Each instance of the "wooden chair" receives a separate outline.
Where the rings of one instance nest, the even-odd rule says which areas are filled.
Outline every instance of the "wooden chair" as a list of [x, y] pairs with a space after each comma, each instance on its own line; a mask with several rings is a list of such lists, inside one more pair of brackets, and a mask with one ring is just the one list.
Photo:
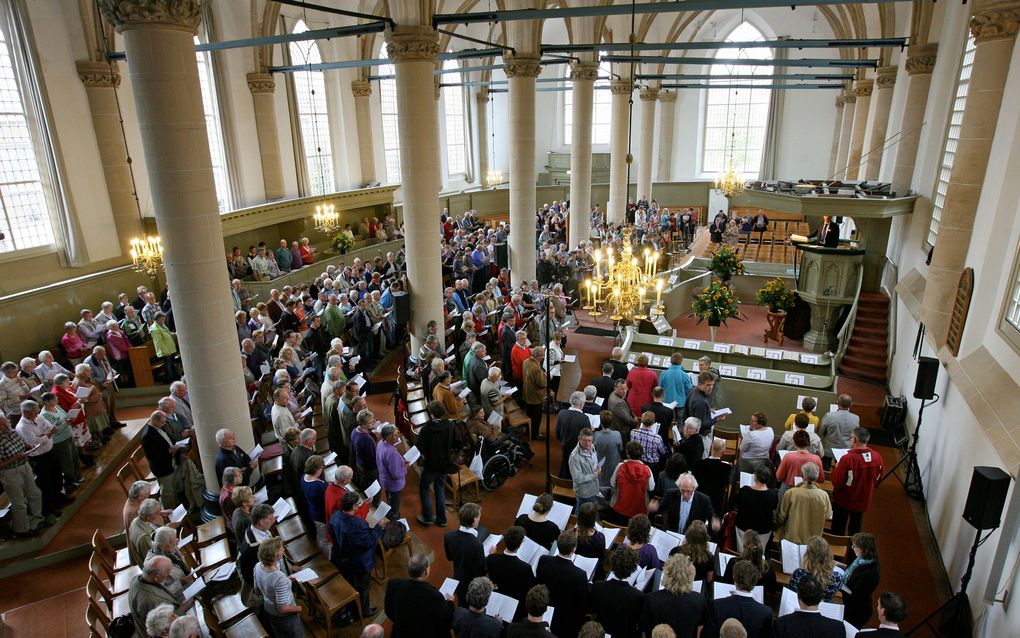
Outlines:
[[739, 454], [739, 448], [741, 440], [741, 434], [739, 430], [733, 431], [714, 429], [714, 437], [726, 440], [726, 447], [721, 458], [735, 464]]
[[229, 544], [225, 537], [200, 548], [199, 552], [201, 567], [202, 571], [209, 571], [223, 565], [232, 560]]
[[836, 535], [823, 531], [822, 537], [829, 545], [833, 555], [834, 559], [847, 565], [849, 565], [852, 547], [851, 536], [846, 536]]
[[197, 526], [195, 533], [195, 541], [198, 547], [204, 547], [212, 543], [221, 539], [226, 539], [228, 534], [227, 525], [224, 517], [220, 516], [204, 524]]
[[130, 487], [136, 481], [136, 475], [133, 467], [129, 461], [116, 471], [116, 478], [126, 496], [128, 496]]
[[294, 517], [276, 525], [276, 534], [280, 537], [285, 545], [307, 534], [306, 530], [303, 523], [299, 517]]
[[91, 542], [94, 553], [100, 558], [110, 571], [114, 572], [118, 572], [131, 567], [131, 563], [128, 549], [126, 547], [118, 550], [114, 549], [107, 539], [97, 529], [94, 533]]
[[466, 466], [461, 466], [458, 471], [447, 475], [447, 485], [451, 490], [453, 503], [460, 503], [461, 490], [466, 487], [473, 485], [476, 493], [475, 500], [480, 500], [480, 479]]
[[108, 595], [108, 590], [103, 582], [94, 575], [90, 574], [86, 589], [90, 604], [95, 604], [102, 607], [103, 613], [109, 618], [113, 618], [130, 612], [128, 597], [124, 595], [111, 598]]
[[136, 476], [140, 477], [140, 480], [154, 481], [156, 479], [155, 475], [151, 473], [148, 468], [148, 462], [145, 456], [142, 448], [139, 444], [131, 453], [129, 457], [129, 461], [134, 468]]
[[285, 546], [285, 554], [289, 562], [298, 565], [303, 566], [316, 556], [322, 554], [317, 544], [306, 536], [302, 536]]
[[86, 589], [88, 593], [88, 604], [86, 610], [86, 620], [90, 630], [90, 637], [103, 638], [108, 637], [108, 632], [111, 621], [110, 613], [101, 598], [94, 598], [95, 587], [94, 579], [90, 579], [87, 584]]
[[106, 566], [100, 557], [93, 553], [89, 559], [89, 571], [91, 575], [95, 576], [97, 580], [104, 582], [109, 581], [110, 585], [107, 587], [106, 598], [111, 601], [115, 598], [124, 594], [128, 591], [131, 582], [135, 576], [141, 573], [141, 569], [135, 565], [119, 572], [113, 572], [107, 569]]
[[309, 561], [302, 565], [298, 566], [294, 566], [293, 571], [299, 571], [302, 569], [309, 568], [316, 572], [317, 578], [313, 579], [307, 582], [313, 587], [318, 587], [324, 584], [333, 578], [339, 575], [339, 572], [333, 564], [324, 554], [320, 552]]
[[[406, 547], [409, 560], [413, 552], [412, 545], [412, 537], [409, 531], [405, 536], [404, 541], [397, 547], [387, 549], [383, 544], [381, 539], [377, 541], [377, 548], [380, 556], [376, 563], [371, 577], [380, 584], [385, 583], [388, 577], [387, 572], [387, 561], [390, 556]], [[381, 577], [378, 573], [381, 572]]]
[[332, 616], [352, 602], [356, 605], [361, 625], [365, 623], [364, 612], [361, 606], [359, 593], [341, 576], [337, 576], [318, 588], [303, 584], [308, 599], [311, 603], [312, 610], [317, 611], [326, 628], [325, 636], [332, 636]]
[[224, 631], [225, 638], [268, 638], [268, 634], [254, 613], [252, 613], [240, 620], [232, 626]]
[[554, 475], [550, 477], [553, 486], [552, 493], [554, 499], [558, 497], [566, 500], [572, 503], [576, 501], [576, 496], [573, 487], [573, 481], [570, 479], [562, 478]]

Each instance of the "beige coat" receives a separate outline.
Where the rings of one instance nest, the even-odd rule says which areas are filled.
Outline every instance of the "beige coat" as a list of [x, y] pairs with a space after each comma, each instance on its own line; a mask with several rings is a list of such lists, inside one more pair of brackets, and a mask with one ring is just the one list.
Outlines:
[[832, 511], [829, 494], [814, 484], [801, 483], [801, 485], [788, 489], [785, 493], [776, 514], [776, 539], [785, 539], [797, 544], [805, 544], [813, 536], [821, 536], [825, 520], [832, 517]]

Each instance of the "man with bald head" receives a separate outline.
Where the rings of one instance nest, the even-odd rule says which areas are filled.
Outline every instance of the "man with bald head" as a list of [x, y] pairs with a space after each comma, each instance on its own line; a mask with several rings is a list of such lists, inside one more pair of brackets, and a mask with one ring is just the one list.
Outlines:
[[195, 599], [184, 600], [182, 593], [173, 594], [163, 584], [170, 574], [172, 567], [172, 563], [170, 559], [164, 556], [152, 556], [145, 561], [141, 571], [130, 584], [128, 592], [128, 601], [131, 615], [137, 632], [145, 627], [145, 621], [148, 613], [159, 605], [168, 604], [174, 607], [174, 614], [181, 617], [194, 606]]

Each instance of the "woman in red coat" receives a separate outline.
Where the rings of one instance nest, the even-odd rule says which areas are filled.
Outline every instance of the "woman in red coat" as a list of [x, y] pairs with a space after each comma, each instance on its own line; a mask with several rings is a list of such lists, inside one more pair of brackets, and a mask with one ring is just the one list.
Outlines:
[[647, 355], [642, 354], [637, 357], [635, 367], [631, 369], [626, 379], [628, 390], [627, 403], [636, 417], [641, 415], [641, 407], [652, 402], [652, 390], [658, 383], [658, 375], [648, 368], [649, 359]]

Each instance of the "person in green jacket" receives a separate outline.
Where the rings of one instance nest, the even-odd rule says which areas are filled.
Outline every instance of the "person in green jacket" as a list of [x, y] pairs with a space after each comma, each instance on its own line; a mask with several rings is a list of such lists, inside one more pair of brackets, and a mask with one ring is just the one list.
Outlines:
[[178, 381], [175, 359], [177, 348], [173, 333], [166, 326], [166, 313], [159, 312], [154, 315], [154, 321], [149, 330], [157, 356], [165, 361], [165, 373], [167, 382]]
[[331, 337], [339, 337], [345, 332], [347, 325], [347, 321], [343, 313], [338, 306], [336, 296], [330, 296], [328, 300], [322, 316], [324, 326]]

